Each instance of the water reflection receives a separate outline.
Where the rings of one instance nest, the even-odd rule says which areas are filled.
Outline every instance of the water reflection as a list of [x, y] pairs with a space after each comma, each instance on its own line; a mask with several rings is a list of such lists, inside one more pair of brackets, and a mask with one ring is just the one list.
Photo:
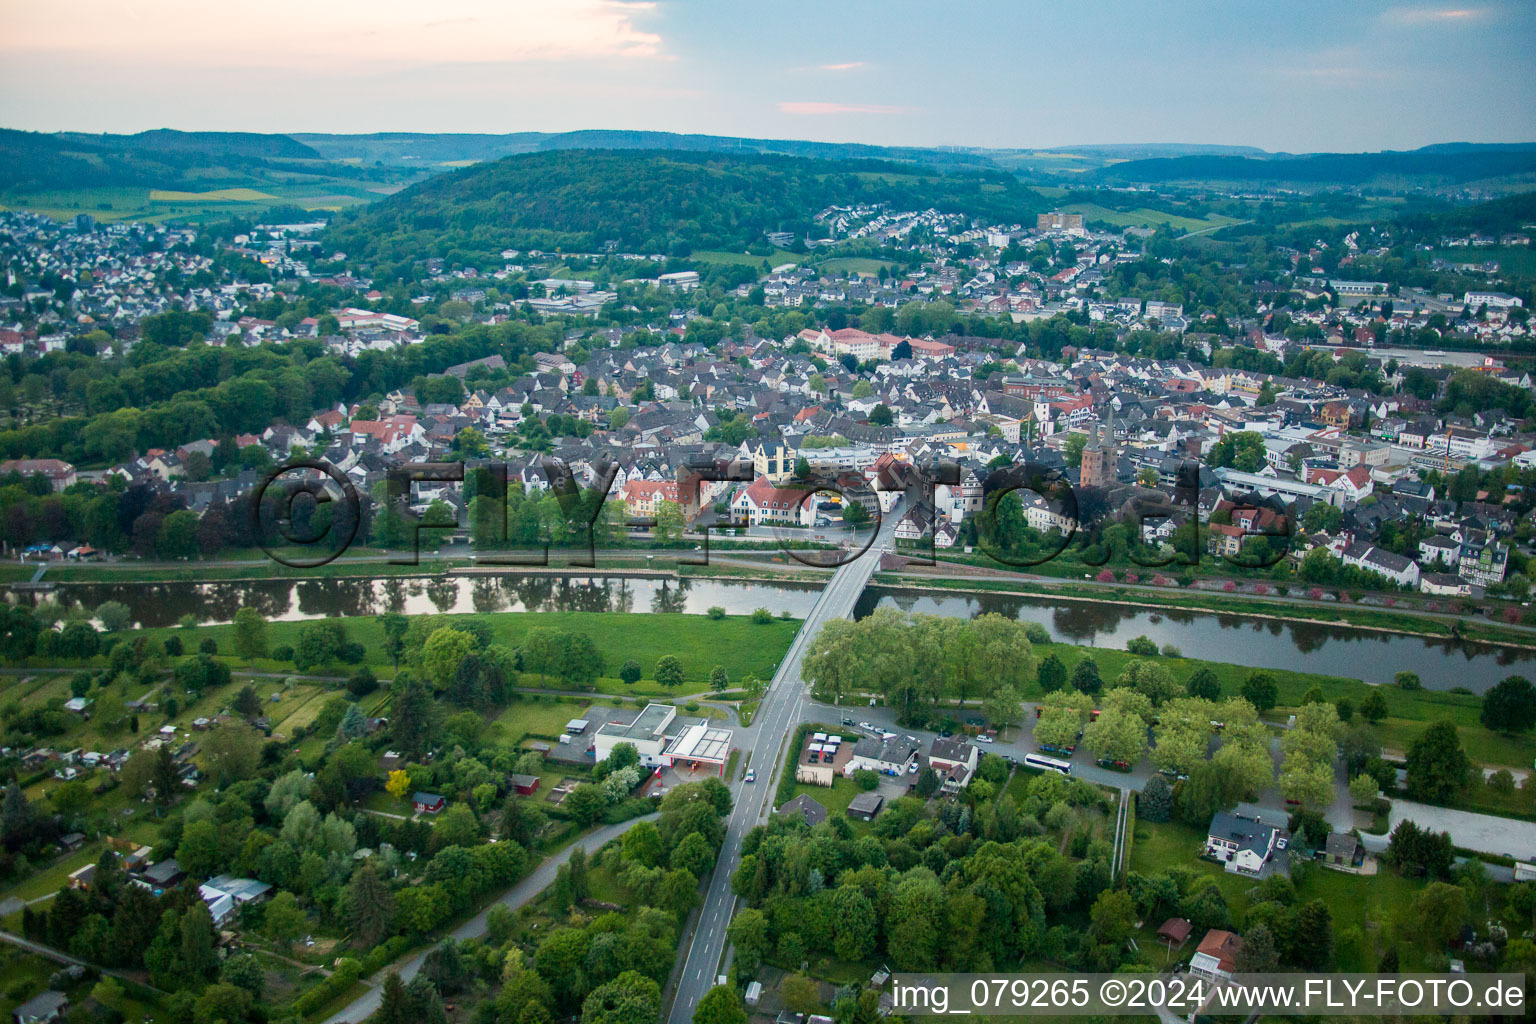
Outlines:
[[[269, 580], [207, 583], [63, 584], [51, 595], [64, 604], [78, 604], [90, 609], [107, 600], [124, 602], [142, 627], [170, 627], [189, 614], [206, 623], [228, 622], [241, 607], [252, 606], [269, 619], [281, 621], [400, 612], [408, 614], [519, 612], [649, 612], [701, 614], [716, 605], [733, 614], [746, 614], [763, 605], [801, 618], [809, 613], [819, 593], [819, 587], [688, 579], [525, 575], [478, 575], [368, 579]], [[37, 600], [36, 595], [16, 594], [14, 600]]]
[[1318, 622], [1293, 622], [1218, 613], [1143, 608], [1108, 603], [1067, 601], [1002, 594], [924, 594], [871, 587], [861, 597], [854, 615], [859, 618], [884, 605], [908, 612], [967, 618], [991, 612], [1044, 625], [1057, 640], [1083, 645], [1123, 649], [1128, 640], [1145, 634], [1159, 646], [1173, 645], [1185, 656], [1258, 667], [1276, 667], [1388, 683], [1399, 670], [1417, 671], [1427, 688], [1444, 689], [1460, 686], [1481, 693], [1512, 672], [1536, 677], [1536, 652], [1517, 648], [1379, 633]]

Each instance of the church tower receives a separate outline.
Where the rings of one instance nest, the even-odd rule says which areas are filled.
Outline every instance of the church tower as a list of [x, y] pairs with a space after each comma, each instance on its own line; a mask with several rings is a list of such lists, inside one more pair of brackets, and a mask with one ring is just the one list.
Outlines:
[[1112, 488], [1117, 482], [1118, 455], [1111, 421], [1105, 421], [1094, 426], [1090, 432], [1089, 443], [1083, 448], [1080, 475], [1080, 486], [1104, 489]]

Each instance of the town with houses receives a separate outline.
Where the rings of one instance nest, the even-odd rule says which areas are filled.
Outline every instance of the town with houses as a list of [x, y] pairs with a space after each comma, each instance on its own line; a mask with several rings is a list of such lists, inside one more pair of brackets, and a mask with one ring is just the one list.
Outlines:
[[[1389, 964], [1377, 945], [1451, 971], [1500, 962], [1510, 929], [1454, 901], [1510, 882], [1510, 915], [1536, 910], [1525, 821], [1496, 817], [1534, 792], [1519, 735], [1536, 722], [1525, 679], [1501, 714], [1469, 688], [1431, 695], [1461, 717], [1426, 727], [1417, 673], [1359, 680], [1196, 660], [1143, 636], [1110, 653], [992, 613], [959, 625], [987, 638], [992, 662], [927, 616], [853, 610], [876, 567], [842, 563], [800, 628], [787, 609], [681, 616], [637, 630], [599, 612], [546, 629], [488, 615], [265, 617], [252, 601], [224, 620], [136, 631], [127, 606], [65, 609], [52, 580], [77, 572], [194, 573], [265, 545], [239, 526], [281, 466], [322, 463], [383, 522], [390, 480], [413, 466], [463, 463], [463, 477], [418, 480], [405, 500], [468, 564], [516, 545], [478, 515], [468, 481], [500, 467], [521, 497], [557, 507], [569, 482], [604, 497], [611, 547], [662, 554], [727, 539], [740, 571], [787, 572], [776, 547], [849, 548], [875, 536], [879, 572], [1092, 587], [1114, 602], [1288, 598], [1315, 617], [1414, 611], [1448, 630], [1527, 630], [1536, 532], [1536, 402], [1528, 277], [1479, 251], [1528, 252], [1528, 230], [1415, 240], [1412, 252], [1467, 252], [1399, 273], [1403, 242], [1384, 224], [1214, 263], [1189, 254], [1167, 229], [1119, 228], [1064, 209], [1006, 225], [951, 213], [854, 203], [819, 210], [811, 232], [773, 231], [731, 260], [618, 251], [501, 250], [493, 266], [432, 254], [385, 275], [329, 245], [327, 220], [187, 226], [0, 213], [3, 553], [18, 571], [0, 632], [19, 701], [0, 710], [7, 786], [0, 926], [134, 975], [122, 1005], [235, 1024], [275, 989], [291, 1022], [611, 1022], [601, 998], [639, 998], [642, 1018], [706, 1024], [868, 1024], [891, 1017], [890, 970], [994, 964], [927, 952], [895, 918], [881, 948], [832, 924], [821, 940], [792, 930], [829, 881], [791, 855], [812, 836], [850, 864], [836, 907], [857, 916], [918, 886], [968, 915], [993, 913], [953, 866], [1006, 858], [1056, 881], [1018, 899], [1050, 930], [997, 945], [998, 958], [1102, 971], [1124, 964], [1223, 983], [1244, 970]], [[1398, 886], [1454, 903], [1445, 936], [1392, 939], [1412, 927], [1323, 899], [1350, 886]], [[18, 1024], [49, 1022], [120, 997], [63, 971], [13, 1009]], [[145, 385], [132, 373], [198, 359], [220, 388], [179, 383], [155, 397], [190, 403], [117, 430]], [[1464, 792], [1478, 793], [1471, 852], [1399, 808], [1433, 814]], [[559, 960], [576, 935], [583, 949], [661, 949], [640, 968]], [[125, 954], [100, 937], [110, 916], [160, 922]], [[1418, 753], [1443, 723], [1462, 765]], [[219, 389], [248, 368], [269, 374], [237, 399]], [[399, 538], [371, 527], [354, 567]], [[742, 1016], [690, 1014], [713, 997]], [[852, 650], [878, 667], [838, 668]]]
[[[1080, 214], [1041, 214], [1035, 225], [966, 226], [955, 215], [832, 207], [818, 215], [833, 237], [899, 244], [918, 224], [927, 228], [921, 261], [903, 273], [829, 275], [788, 263], [734, 287], [735, 297], [804, 312], [855, 305], [894, 312], [887, 330], [812, 325], [777, 338], [750, 329], [708, 344], [690, 339], [701, 275], [690, 269], [625, 281], [674, 295], [668, 316], [628, 327], [578, 325], [615, 312], [618, 292], [575, 278], [537, 277], [549, 253], [504, 251], [508, 264], [484, 275], [429, 260], [416, 307], [468, 306], [468, 320], [494, 324], [519, 316], [574, 318], [559, 345], [514, 368], [497, 354], [445, 368], [455, 400], [427, 401], [405, 386], [365, 403], [320, 408], [232, 438], [236, 449], [261, 448], [279, 464], [299, 453], [325, 459], [370, 494], [392, 466], [449, 459], [462, 432], [474, 430], [526, 491], [549, 487], [545, 458], [558, 457], [589, 486], [615, 464], [607, 494], [637, 519], [651, 519], [662, 501], [682, 502], [689, 521], [718, 526], [814, 527], [821, 518], [808, 490], [793, 486], [797, 468], [874, 489], [892, 464], [954, 463], [960, 483], [936, 485], [928, 503], [904, 510], [897, 539], [947, 549], [976, 543], [963, 525], [981, 510], [988, 474], [999, 464], [1033, 465], [1109, 494], [1108, 510], [1164, 505], [1167, 514], [1143, 521], [1144, 540], [1164, 543], [1181, 524], [1255, 497], [1300, 520], [1315, 503], [1339, 510], [1295, 538], [1295, 560], [1316, 547], [1398, 589], [1476, 598], [1502, 583], [1519, 524], [1506, 494], [1451, 495], [1449, 482], [1467, 465], [1485, 471], [1536, 469], [1536, 436], [1500, 407], [1458, 416], [1439, 400], [1452, 376], [1474, 374], [1530, 394], [1530, 373], [1505, 365], [1498, 347], [1530, 338], [1522, 300], [1492, 286], [1448, 295], [1308, 273], [1317, 253], [1277, 250], [1291, 266], [1285, 333], [1267, 329], [1278, 285], [1255, 281], [1256, 314], [1228, 339], [1201, 331], [1215, 314], [1152, 298], [1105, 296], [1108, 272], [1144, 258], [1145, 232], [1088, 231]], [[386, 297], [343, 269], [345, 254], [324, 254], [316, 237], [324, 222], [259, 226], [207, 247], [192, 228], [60, 222], [9, 212], [0, 221], [9, 292], [0, 298], [0, 352], [26, 362], [108, 329], [100, 357], [131, 354], [139, 320], [172, 311], [207, 314], [206, 344], [229, 347], [312, 339], [341, 359], [422, 343], [428, 336], [419, 318], [369, 309]], [[82, 480], [143, 484], [179, 497], [194, 513], [239, 500], [258, 480], [250, 469], [214, 481], [205, 468], [220, 439], [193, 437], [84, 473], [57, 459], [12, 459], [3, 470], [46, 475], [56, 491]], [[898, 334], [901, 311], [943, 301], [957, 315], [1001, 314], [1016, 323], [1065, 317], [1091, 325], [1102, 347], [1063, 345], [1057, 358], [959, 333]], [[1252, 369], [1210, 357], [1224, 339], [1233, 351], [1284, 362], [1314, 352], [1375, 382], [1370, 389]], [[262, 319], [245, 311], [312, 283], [345, 290], [358, 301], [315, 316]], [[1483, 354], [1390, 346], [1450, 324]], [[1035, 495], [1024, 509], [1029, 526], [1041, 534], [1087, 526]], [[1151, 358], [1114, 350], [1114, 338], [1175, 337], [1179, 357]], [[1259, 457], [1213, 465], [1209, 454], [1230, 434], [1257, 435]], [[102, 554], [63, 538], [25, 545], [34, 560]], [[750, 466], [752, 482], [685, 481], [698, 465]], [[1236, 554], [1245, 528], [1223, 521], [1210, 528], [1209, 554]], [[1380, 538], [1382, 524], [1422, 523], [1414, 547]], [[552, 418], [568, 430], [533, 449], [523, 428]], [[1443, 246], [1529, 245], [1522, 235], [1442, 239]], [[417, 500], [445, 499], [464, 522], [462, 495], [450, 485]], [[1344, 237], [1340, 273], [1362, 249], [1358, 233]], [[1498, 265], [1472, 261], [1458, 268], [1498, 282]], [[1178, 475], [1185, 463], [1199, 465], [1197, 487]], [[1034, 262], [1001, 258], [1019, 249], [1035, 253]]]

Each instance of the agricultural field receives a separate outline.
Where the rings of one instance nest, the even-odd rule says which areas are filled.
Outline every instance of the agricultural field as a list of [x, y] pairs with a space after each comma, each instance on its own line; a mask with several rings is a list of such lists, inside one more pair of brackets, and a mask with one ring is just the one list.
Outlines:
[[1203, 231], [1222, 227], [1239, 222], [1237, 218], [1214, 214], [1201, 218], [1193, 218], [1148, 208], [1140, 208], [1128, 211], [1112, 210], [1094, 203], [1077, 203], [1065, 207], [1065, 212], [1080, 213], [1089, 221], [1101, 221], [1118, 228], [1135, 227], [1155, 227], [1161, 224], [1188, 232]]

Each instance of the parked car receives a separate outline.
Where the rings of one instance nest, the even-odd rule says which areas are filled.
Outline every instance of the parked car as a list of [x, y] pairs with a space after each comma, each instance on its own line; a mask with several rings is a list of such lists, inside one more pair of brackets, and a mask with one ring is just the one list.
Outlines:
[[1130, 772], [1132, 768], [1131, 764], [1122, 760], [1118, 760], [1109, 758], [1101, 758], [1096, 763], [1101, 767], [1115, 771], [1126, 772]]
[[917, 774], [919, 770], [919, 766], [918, 762], [914, 760], [908, 767], [908, 774]]
[[995, 742], [993, 737], [983, 734], [979, 734], [973, 738], [978, 742], [990, 744]]
[[849, 727], [855, 727], [858, 723], [847, 717], [843, 717], [841, 720], [841, 725]]

